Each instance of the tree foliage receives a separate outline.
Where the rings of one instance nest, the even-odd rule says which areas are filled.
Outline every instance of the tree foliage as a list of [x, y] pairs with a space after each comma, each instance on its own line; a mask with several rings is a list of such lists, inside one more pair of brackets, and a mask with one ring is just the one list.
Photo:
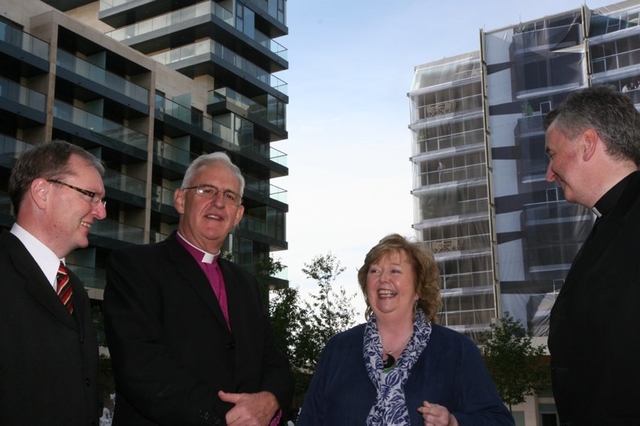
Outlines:
[[323, 348], [328, 339], [334, 335], [351, 327], [354, 323], [354, 309], [351, 303], [352, 297], [348, 297], [344, 288], [334, 288], [334, 283], [337, 278], [345, 269], [331, 252], [317, 256], [309, 263], [305, 263], [302, 270], [308, 278], [316, 281], [318, 285], [318, 292], [310, 294], [311, 302], [305, 302], [306, 308], [310, 315], [309, 320], [302, 328], [302, 338], [308, 342], [304, 347], [307, 367], [314, 371]]
[[318, 288], [317, 292], [311, 293], [308, 300], [302, 300], [299, 289], [294, 287], [273, 291], [270, 306], [271, 321], [279, 347], [286, 353], [290, 361], [296, 384], [294, 406], [300, 406], [310, 383], [311, 377], [326, 341], [335, 334], [354, 326], [354, 309], [351, 304], [351, 299], [343, 288], [334, 288], [335, 280], [344, 270], [334, 255], [330, 253], [317, 256], [309, 263], [304, 263], [303, 273], [310, 279], [316, 281]]
[[548, 362], [545, 358], [544, 348], [539, 346], [533, 346], [530, 334], [526, 332], [520, 321], [511, 317], [507, 311], [499, 323], [490, 325], [494, 335], [484, 344], [484, 352], [485, 362], [503, 402], [511, 407], [525, 401], [526, 396], [535, 394], [548, 385], [550, 381], [549, 367]]

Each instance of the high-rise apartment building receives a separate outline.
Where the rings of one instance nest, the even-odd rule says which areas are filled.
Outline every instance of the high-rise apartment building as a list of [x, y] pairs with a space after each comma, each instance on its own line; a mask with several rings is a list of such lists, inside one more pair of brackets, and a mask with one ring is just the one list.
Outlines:
[[[177, 228], [178, 215], [173, 207], [173, 192], [180, 184], [189, 162], [202, 153], [224, 151], [240, 166], [247, 182], [244, 197], [245, 217], [224, 245], [237, 262], [251, 269], [263, 263], [271, 251], [286, 249], [286, 191], [272, 184], [272, 179], [287, 175], [286, 155], [271, 144], [287, 138], [286, 124], [287, 84], [275, 75], [288, 68], [287, 51], [276, 39], [287, 34], [285, 0], [165, 1], [111, 0], [4, 0], [0, 12], [0, 160], [0, 226], [7, 227], [14, 223], [5, 185], [16, 156], [36, 143], [58, 138], [80, 145], [102, 159], [106, 166], [105, 182], [108, 218], [93, 225], [90, 236], [90, 247], [71, 253], [66, 261], [83, 278], [92, 298], [101, 299], [104, 286], [104, 264], [110, 250], [125, 245], [160, 241]], [[286, 280], [270, 277], [271, 286], [286, 286]]]
[[480, 341], [490, 329], [491, 321], [507, 311], [540, 337], [547, 336], [550, 310], [574, 257], [591, 228], [592, 214], [585, 208], [565, 201], [562, 188], [545, 180], [547, 163], [542, 119], [572, 91], [598, 84], [610, 85], [627, 94], [640, 107], [640, 0], [631, 0], [592, 10], [584, 7], [491, 31], [481, 31], [479, 51], [416, 66], [410, 96], [412, 113], [414, 185], [416, 204], [414, 226], [419, 237], [431, 247], [439, 263], [443, 277], [442, 292], [444, 304], [440, 322]]
[[439, 263], [442, 280], [443, 307], [439, 323], [467, 334], [482, 333], [495, 315], [497, 293], [493, 273], [493, 258], [485, 147], [485, 125], [483, 105], [482, 66], [478, 51], [445, 59], [416, 67], [410, 97], [412, 105], [411, 129], [414, 135], [412, 158], [414, 166], [415, 228], [421, 240], [427, 242]]

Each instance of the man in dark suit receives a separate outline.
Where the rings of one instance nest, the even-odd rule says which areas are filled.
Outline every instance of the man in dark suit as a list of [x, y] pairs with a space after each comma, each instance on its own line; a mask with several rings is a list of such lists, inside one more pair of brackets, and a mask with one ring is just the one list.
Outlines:
[[107, 286], [105, 292], [105, 323], [116, 383], [116, 400], [114, 425], [277, 425], [282, 412], [288, 410], [293, 390], [288, 361], [276, 348], [266, 308], [257, 280], [242, 268], [219, 257], [221, 248], [230, 231], [240, 222], [244, 209], [242, 202], [244, 179], [239, 170], [223, 152], [200, 156], [192, 163], [185, 174], [182, 187], [175, 191], [174, 204], [180, 216], [178, 231], [160, 243], [126, 248], [112, 253], [107, 269]]
[[16, 220], [10, 231], [4, 230], [0, 236], [0, 390], [0, 426], [97, 425], [99, 416], [98, 391], [98, 347], [89, 299], [81, 282], [71, 271], [59, 271], [67, 255], [74, 249], [87, 246], [89, 230], [93, 222], [107, 216], [102, 198], [105, 192], [101, 176], [104, 170], [100, 161], [80, 147], [61, 141], [39, 143], [19, 157], [10, 175], [9, 190]]
[[548, 343], [551, 356], [553, 391], [561, 424], [568, 426], [610, 425], [621, 426], [640, 425], [640, 177], [637, 167], [640, 162], [640, 116], [628, 96], [603, 87], [595, 87], [571, 94], [557, 109], [550, 112], [545, 120], [546, 148], [550, 161], [547, 171], [547, 181], [556, 181], [562, 186], [566, 200], [591, 208], [596, 217], [596, 223], [572, 265], [551, 312], [550, 333]]

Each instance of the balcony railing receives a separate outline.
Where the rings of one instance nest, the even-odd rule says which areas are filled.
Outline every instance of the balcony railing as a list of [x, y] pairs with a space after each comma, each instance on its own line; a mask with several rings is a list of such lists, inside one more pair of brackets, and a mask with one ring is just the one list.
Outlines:
[[147, 106], [149, 102], [149, 90], [145, 88], [130, 82], [125, 79], [102, 68], [83, 60], [68, 52], [58, 49], [57, 58], [57, 65], [93, 81], [101, 85], [123, 94], [136, 100]]
[[131, 3], [139, 0], [100, 0], [100, 11], [108, 10], [108, 9], [119, 6], [129, 3]]
[[48, 61], [49, 55], [49, 44], [26, 33], [3, 22], [0, 22], [0, 41], [2, 41], [19, 48], [40, 58]]
[[253, 217], [255, 216], [244, 215], [242, 220], [239, 225], [240, 228], [276, 239], [285, 240], [285, 233], [284, 228], [273, 226], [270, 225], [269, 221], [261, 218]]
[[144, 181], [128, 176], [122, 174], [109, 169], [106, 169], [103, 178], [105, 187], [115, 189], [137, 196], [145, 198], [146, 190], [146, 185]]
[[8, 156], [17, 159], [20, 154], [28, 149], [34, 146], [22, 141], [17, 140], [8, 136], [0, 134], [0, 154], [4, 156]]
[[[154, 203], [167, 205], [173, 207], [174, 205], [173, 199], [175, 190], [173, 189], [167, 188], [157, 185], [153, 185], [152, 196], [152, 200]], [[156, 209], [158, 209], [159, 205], [155, 205]]]
[[245, 177], [245, 188], [263, 195], [264, 196], [268, 196], [272, 199], [285, 203], [287, 202], [287, 191], [274, 185], [273, 185], [266, 181], [253, 178], [250, 176]]
[[11, 80], [0, 77], [0, 98], [8, 99], [41, 112], [45, 111], [46, 96], [43, 94], [27, 88]]
[[284, 115], [285, 108], [285, 104], [271, 95], [266, 95], [266, 102], [268, 106], [265, 106], [261, 103], [255, 101], [229, 88], [222, 88], [209, 92], [208, 100], [208, 104], [212, 104], [230, 102], [239, 108], [243, 109], [247, 113], [247, 117], [252, 120], [263, 120], [279, 128], [284, 130], [286, 123]]
[[172, 161], [185, 166], [189, 165], [193, 159], [193, 157], [189, 151], [175, 146], [169, 143], [156, 139], [154, 141], [154, 151], [156, 155], [159, 159], [164, 159]]
[[284, 94], [287, 95], [287, 83], [249, 61], [232, 50], [210, 39], [207, 39], [196, 43], [183, 46], [179, 48], [151, 56], [151, 58], [165, 65], [169, 65], [205, 54], [212, 54], [238, 69]]
[[96, 133], [137, 148], [147, 151], [147, 136], [143, 134], [101, 117], [67, 104], [59, 100], [55, 100], [54, 107], [54, 117], [74, 124]]
[[446, 168], [439, 170], [421, 173], [417, 177], [416, 187], [419, 187], [451, 182], [464, 181], [473, 179], [484, 178], [486, 177], [486, 164], [477, 164], [475, 165], [471, 165], [452, 168]]
[[106, 281], [106, 271], [103, 269], [86, 267], [70, 264], [69, 265], [69, 269], [75, 273], [81, 280], [85, 286], [98, 289], [104, 289]]
[[[235, 29], [234, 14], [218, 4], [211, 1], [207, 1], [184, 8], [161, 16], [156, 17], [106, 33], [105, 34], [118, 41], [122, 41], [158, 30], [165, 29], [180, 23], [200, 17], [213, 15]], [[283, 46], [259, 31], [255, 30], [253, 36], [246, 34], [259, 44], [284, 59], [287, 60], [287, 49]]]
[[91, 233], [98, 236], [131, 243], [136, 244], [142, 244], [144, 235], [142, 228], [132, 226], [124, 224], [115, 220], [106, 218], [105, 219], [94, 222], [91, 228]]
[[[218, 121], [223, 118], [218, 116], [218, 120], [213, 120], [201, 113], [195, 112], [189, 108], [178, 103], [157, 95], [156, 96], [156, 117], [162, 120], [165, 114], [175, 118], [234, 145], [241, 147], [244, 150], [249, 150], [254, 153], [282, 165], [286, 166], [286, 154], [278, 150], [267, 145], [253, 146], [252, 135], [246, 134], [239, 130], [235, 130]], [[268, 146], [268, 152], [263, 152], [263, 146]], [[185, 157], [176, 150], [175, 153]], [[243, 118], [232, 115], [244, 121]], [[238, 127], [243, 130], [243, 125]], [[246, 125], [252, 125], [248, 121]]]

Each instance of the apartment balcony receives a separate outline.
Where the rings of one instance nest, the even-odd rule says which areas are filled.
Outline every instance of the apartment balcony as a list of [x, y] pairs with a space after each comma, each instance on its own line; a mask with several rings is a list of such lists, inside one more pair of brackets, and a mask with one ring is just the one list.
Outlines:
[[251, 239], [268, 244], [272, 250], [286, 250], [288, 247], [286, 240], [286, 230], [284, 224], [278, 225], [273, 218], [285, 214], [269, 207], [266, 207], [266, 217], [260, 217], [252, 216], [245, 208], [245, 214], [238, 226], [238, 235], [250, 237]]
[[[232, 152], [240, 152], [245, 160], [251, 161], [258, 164], [247, 164], [254, 167], [267, 168], [276, 176], [283, 176], [287, 174], [286, 161], [286, 154], [271, 147], [267, 144], [260, 144], [254, 145], [252, 135], [237, 129], [244, 129], [245, 125], [240, 125], [233, 128], [226, 124], [233, 121], [233, 115], [219, 116], [212, 119], [201, 113], [193, 111], [187, 107], [163, 97], [156, 96], [156, 118], [164, 128], [164, 133], [174, 136], [192, 135], [192, 139], [198, 138], [205, 144], [215, 139], [211, 135], [218, 139], [217, 144], [224, 147]], [[249, 127], [253, 124], [240, 117], [236, 117], [240, 120], [245, 120]]]
[[93, 236], [92, 243], [97, 246], [114, 249], [132, 244], [144, 244], [144, 232], [142, 228], [125, 224], [116, 220], [106, 218], [106, 219], [94, 221], [90, 233], [90, 241]]
[[251, 97], [269, 93], [288, 104], [287, 83], [223, 45], [209, 39], [150, 56], [153, 59], [190, 77], [202, 75], [214, 75], [221, 86], [230, 87], [240, 90], [237, 86], [242, 85], [242, 92]]
[[121, 152], [129, 154], [141, 160], [146, 161], [147, 155], [147, 144], [148, 136], [146, 135], [94, 114], [88, 112], [56, 99], [54, 103], [54, 127], [71, 134], [79, 135], [88, 141], [92, 141], [102, 146]]
[[49, 72], [49, 44], [5, 23], [0, 21], [0, 58], [2, 58], [3, 67], [7, 70], [14, 70], [19, 69], [22, 76], [29, 77]]
[[[272, 204], [282, 210], [287, 209], [286, 202], [287, 204], [287, 192], [286, 190], [271, 184], [267, 181], [256, 179], [249, 175], [245, 176], [245, 195], [253, 199], [258, 201], [262, 204]], [[276, 201], [276, 204], [270, 203], [270, 201]]]
[[119, 201], [141, 208], [145, 208], [146, 190], [146, 183], [143, 181], [117, 172], [106, 168], [103, 178], [104, 185], [109, 199], [116, 199]]
[[101, 268], [94, 268], [71, 264], [72, 263], [68, 263], [67, 265], [71, 271], [75, 273], [80, 279], [86, 288], [87, 287], [104, 290], [106, 282], [106, 270]]
[[41, 0], [45, 3], [63, 12], [66, 12], [70, 10], [90, 4], [96, 1], [94, 0]]
[[252, 54], [264, 56], [264, 60], [273, 62], [267, 68], [272, 72], [288, 68], [286, 48], [260, 31], [254, 29], [250, 34], [240, 32], [235, 26], [235, 18], [233, 13], [218, 4], [211, 1], [206, 1], [149, 19], [106, 33], [110, 37], [146, 54], [152, 52], [175, 46], [179, 39], [183, 39], [187, 31], [191, 39], [213, 38], [225, 45], [245, 41], [245, 49], [251, 49], [256, 51]]
[[188, 149], [182, 148], [170, 143], [155, 139], [154, 142], [154, 164], [169, 172], [168, 180], [174, 180], [180, 178], [184, 175], [189, 165], [196, 157]]
[[[113, 27], [118, 28], [140, 20], [168, 13], [172, 11], [174, 7], [173, 2], [165, 2], [150, 0], [100, 0], [100, 6], [99, 19]], [[279, 7], [285, 3], [277, 0], [267, 0], [267, 8], [265, 8], [259, 3], [252, 1], [248, 2], [265, 24], [269, 26], [269, 33], [274, 37], [287, 34], [286, 21], [286, 11]], [[198, 3], [199, 0], [181, 0], [180, 6], [189, 6]], [[59, 2], [62, 0], [48, 0], [52, 2]]]
[[[620, 46], [606, 46], [590, 45], [591, 57], [591, 64], [593, 75], [593, 83], [602, 83], [617, 78], [623, 79], [634, 77], [636, 79], [640, 76], [638, 72], [638, 65], [640, 62], [640, 49], [636, 49], [628, 50], [627, 46], [630, 44], [628, 40], [620, 40]], [[613, 49], [618, 53], [611, 55], [605, 55], [603, 52], [609, 53], [609, 49]]]
[[286, 127], [286, 104], [271, 95], [267, 94], [251, 99], [241, 94], [230, 88], [221, 88], [209, 92], [207, 110], [208, 114], [215, 115], [226, 112], [231, 112], [241, 116], [266, 129], [270, 132], [270, 140], [271, 142], [288, 138]]
[[554, 24], [549, 21], [545, 22], [546, 27], [540, 28], [534, 28], [535, 25], [542, 25], [542, 22], [537, 22], [522, 29], [522, 31], [513, 35], [513, 40], [514, 52], [516, 55], [529, 53], [533, 51], [547, 50], [552, 49], [557, 50], [578, 45], [582, 43], [582, 21], [580, 12], [576, 12], [573, 17], [573, 21], [565, 25], [550, 26]]
[[163, 187], [159, 185], [154, 184], [152, 188], [152, 195], [151, 206], [153, 210], [162, 214], [176, 218], [179, 217], [174, 207], [174, 195], [175, 189]]
[[[78, 92], [80, 87], [118, 103], [120, 108], [124, 107], [123, 116], [130, 117], [149, 115], [149, 90], [131, 82], [122, 77], [81, 59], [66, 51], [58, 49], [57, 56], [57, 76], [66, 80], [74, 85], [73, 92]], [[133, 111], [126, 113], [126, 109], [133, 109]]]
[[45, 123], [45, 113], [46, 97], [43, 93], [37, 92], [6, 78], [0, 77], [0, 110], [4, 110], [14, 116], [21, 121], [20, 125], [27, 127], [41, 125]]
[[439, 170], [434, 170], [420, 173], [414, 177], [414, 188], [419, 188], [437, 185], [444, 185], [449, 186], [453, 183], [458, 183], [476, 181], [485, 181], [487, 174], [487, 168], [486, 164], [477, 164], [450, 168], [443, 168]]
[[[159, 1], [153, 0], [100, 0], [98, 18], [107, 24], [115, 28], [119, 28], [141, 20], [168, 13], [172, 10], [174, 6], [172, 2]], [[181, 0], [181, 5], [186, 6], [197, 3], [200, 0]]]
[[0, 157], [2, 158], [0, 162], [1, 165], [7, 167], [12, 168], [15, 161], [21, 153], [33, 147], [33, 145], [13, 138], [5, 135], [0, 134]]

